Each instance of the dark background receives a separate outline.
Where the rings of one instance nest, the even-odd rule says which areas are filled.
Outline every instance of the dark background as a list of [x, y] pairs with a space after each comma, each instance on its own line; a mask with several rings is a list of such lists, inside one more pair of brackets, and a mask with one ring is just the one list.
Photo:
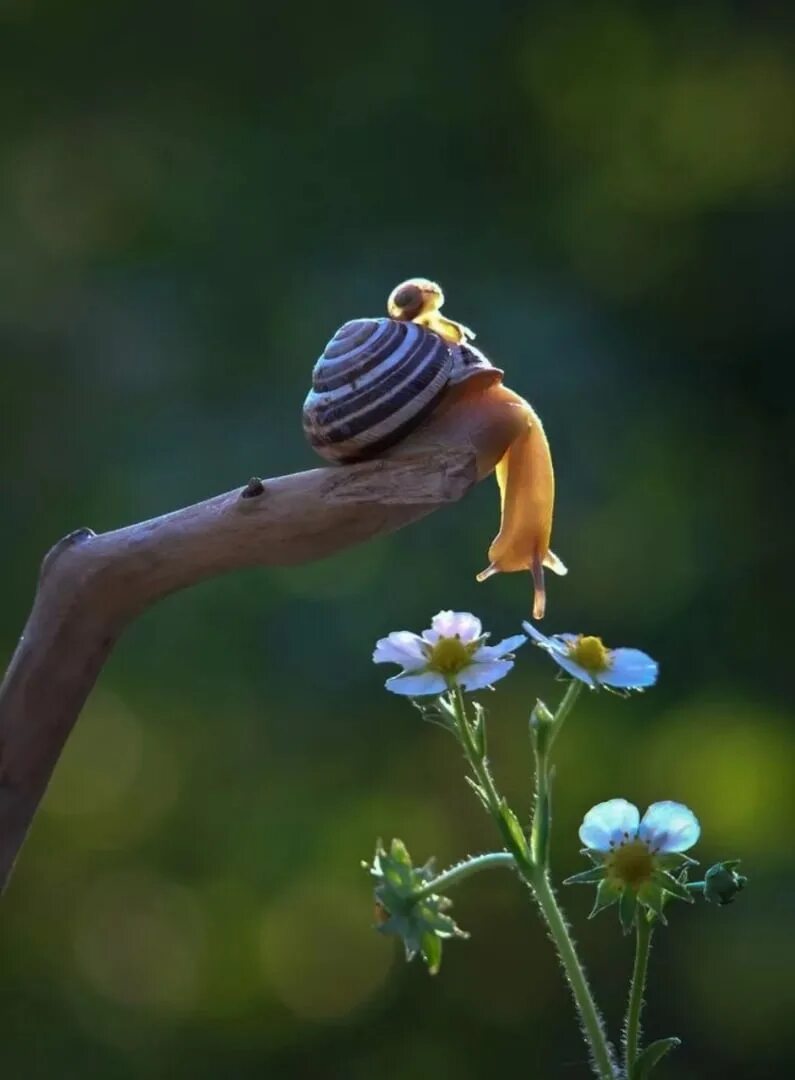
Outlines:
[[[702, 820], [701, 862], [740, 854], [753, 885], [732, 909], [678, 906], [653, 955], [647, 1032], [686, 1039], [661, 1077], [780, 1076], [792, 1062], [793, 753], [788, 368], [792, 354], [793, 27], [778, 5], [760, 3], [432, 4], [129, 3], [4, 0], [0, 49], [2, 89], [0, 423], [2, 478], [0, 657], [10, 656], [30, 603], [40, 556], [57, 537], [80, 525], [109, 530], [265, 476], [316, 465], [299, 425], [311, 364], [339, 322], [380, 312], [394, 283], [416, 273], [442, 281], [449, 315], [477, 328], [480, 343], [543, 415], [555, 457], [560, 491], [554, 545], [572, 572], [551, 582], [547, 631], [590, 631], [650, 651], [662, 664], [659, 688], [631, 702], [592, 696], [579, 707], [560, 746], [554, 862], [558, 878], [582, 868], [575, 827], [591, 803], [612, 797], [685, 800]], [[379, 836], [401, 835], [419, 860], [435, 852], [442, 862], [495, 845], [491, 827], [467, 790], [453, 743], [381, 687], [386, 672], [369, 665], [373, 640], [393, 628], [422, 629], [441, 606], [475, 610], [498, 636], [515, 633], [530, 604], [526, 575], [474, 584], [497, 523], [496, 492], [488, 481], [462, 503], [403, 532], [311, 567], [236, 574], [173, 597], [144, 616], [118, 646], [68, 747], [1, 909], [0, 1038], [4, 1074], [22, 1080], [50, 1077], [154, 1078], [587, 1076], [568, 995], [529, 900], [509, 874], [482, 876], [456, 893], [456, 913], [473, 940], [450, 946], [436, 980], [371, 931], [370, 885], [359, 865]], [[536, 693], [555, 701], [552, 664], [529, 646], [492, 701], [492, 738], [497, 775], [523, 814], [529, 805], [528, 711]], [[563, 895], [614, 1036], [618, 1031], [632, 953], [611, 912], [586, 925], [590, 889]]]

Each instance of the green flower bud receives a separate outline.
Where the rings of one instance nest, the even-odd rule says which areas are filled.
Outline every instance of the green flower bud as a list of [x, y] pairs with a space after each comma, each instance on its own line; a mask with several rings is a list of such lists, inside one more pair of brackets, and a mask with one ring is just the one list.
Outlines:
[[728, 860], [714, 865], [706, 871], [704, 883], [704, 896], [707, 901], [723, 907], [735, 900], [737, 894], [745, 888], [748, 878], [736, 872], [741, 860]]
[[532, 711], [530, 719], [530, 731], [537, 754], [542, 758], [547, 754], [554, 727], [554, 716], [548, 708], [542, 701], [538, 700]]

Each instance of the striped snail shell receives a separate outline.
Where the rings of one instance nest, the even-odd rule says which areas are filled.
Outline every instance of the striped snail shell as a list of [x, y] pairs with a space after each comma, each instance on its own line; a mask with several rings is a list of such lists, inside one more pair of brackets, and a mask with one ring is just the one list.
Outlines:
[[303, 406], [303, 427], [311, 445], [322, 457], [335, 462], [351, 462], [374, 456], [401, 440], [435, 409], [449, 386], [476, 375], [499, 382], [503, 373], [464, 337], [457, 342], [405, 318], [382, 317], [351, 320], [338, 328], [314, 366], [311, 389]]

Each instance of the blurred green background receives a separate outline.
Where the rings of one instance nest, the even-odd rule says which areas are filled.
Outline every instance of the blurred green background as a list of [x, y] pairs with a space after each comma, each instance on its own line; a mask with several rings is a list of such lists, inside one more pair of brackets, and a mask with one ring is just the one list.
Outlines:
[[[559, 878], [582, 868], [575, 827], [591, 803], [612, 797], [685, 800], [702, 820], [701, 862], [741, 855], [753, 887], [732, 909], [677, 908], [653, 955], [647, 1033], [687, 1040], [660, 1077], [772, 1077], [790, 1067], [795, 1001], [791, 823], [795, 809], [790, 627], [791, 427], [786, 415], [792, 344], [793, 21], [778, 4], [717, 3], [282, 4], [246, 2], [140, 5], [94, 0], [4, 0], [0, 44], [2, 90], [0, 419], [2, 478], [0, 658], [9, 657], [28, 611], [40, 557], [55, 538], [80, 525], [107, 530], [266, 476], [317, 465], [300, 432], [300, 410], [314, 359], [339, 322], [381, 312], [392, 285], [415, 273], [442, 281], [449, 315], [477, 328], [480, 344], [545, 418], [560, 481], [555, 544], [571, 575], [551, 582], [547, 631], [588, 631], [650, 651], [662, 664], [659, 688], [635, 701], [589, 697], [560, 744], [554, 864]], [[457, 892], [455, 913], [473, 939], [449, 947], [436, 980], [371, 929], [370, 885], [359, 865], [378, 837], [402, 836], [417, 859], [448, 860], [495, 845], [491, 826], [466, 788], [454, 744], [381, 688], [386, 672], [369, 664], [374, 639], [395, 628], [422, 629], [440, 607], [475, 610], [499, 637], [515, 632], [530, 606], [526, 575], [474, 583], [497, 523], [496, 489], [488, 481], [462, 503], [403, 532], [311, 567], [241, 573], [174, 596], [142, 617], [118, 646], [69, 744], [3, 904], [0, 922], [0, 1039], [4, 1074], [22, 1080], [50, 1077], [154, 1078], [587, 1076], [568, 994], [528, 898], [509, 874], [482, 876]], [[526, 811], [530, 766], [525, 723], [536, 693], [554, 703], [553, 665], [529, 646], [491, 701], [493, 758], [504, 789]], [[615, 1036], [622, 1013], [632, 948], [610, 915], [586, 924], [590, 889], [563, 896]]]

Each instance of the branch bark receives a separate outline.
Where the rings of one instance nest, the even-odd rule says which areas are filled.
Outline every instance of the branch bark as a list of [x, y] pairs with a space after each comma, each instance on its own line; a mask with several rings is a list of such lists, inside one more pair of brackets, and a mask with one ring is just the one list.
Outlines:
[[107, 658], [125, 627], [139, 614], [167, 594], [241, 567], [296, 564], [311, 561], [402, 527], [460, 498], [495, 466], [523, 423], [518, 411], [499, 386], [475, 393], [475, 387], [455, 388], [437, 415], [386, 457], [353, 466], [320, 469], [259, 481], [149, 521], [99, 535], [82, 528], [61, 539], [43, 559], [34, 605], [0, 689], [0, 892], [6, 883], [64, 745]]

